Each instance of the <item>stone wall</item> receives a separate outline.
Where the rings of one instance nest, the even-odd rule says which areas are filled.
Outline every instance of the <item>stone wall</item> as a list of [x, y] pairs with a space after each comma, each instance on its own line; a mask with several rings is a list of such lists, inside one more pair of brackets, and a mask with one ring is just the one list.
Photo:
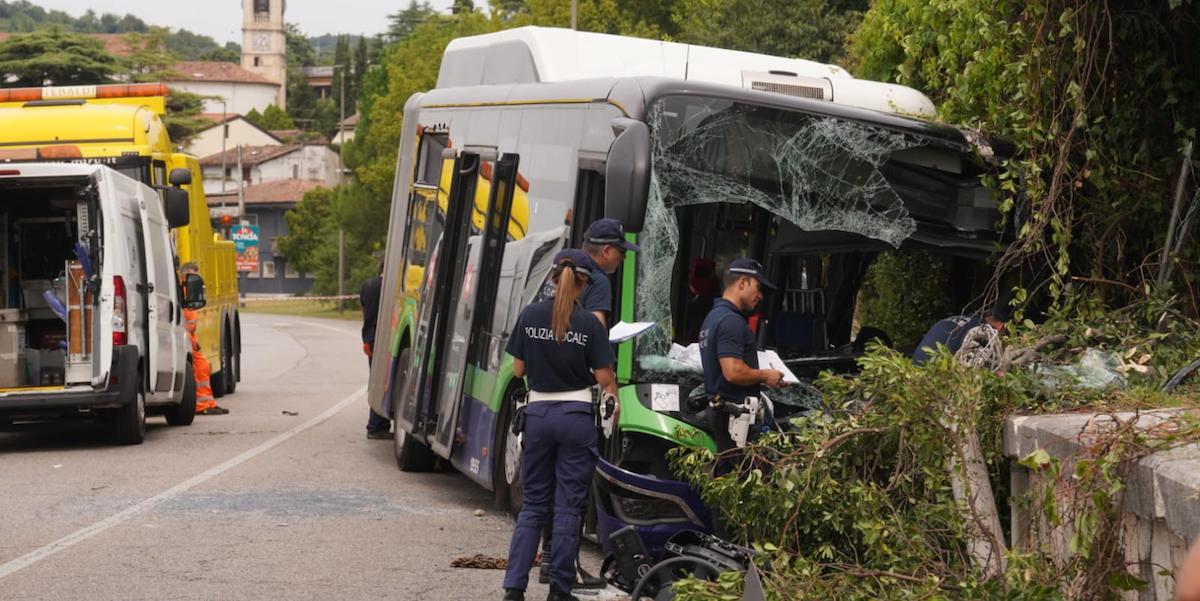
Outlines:
[[[1171, 601], [1173, 594], [1173, 570], [1183, 562], [1188, 547], [1200, 534], [1200, 444], [1146, 456], [1131, 469], [1122, 500], [1125, 553], [1130, 572], [1150, 584], [1145, 590], [1127, 594], [1125, 598], [1140, 601]], [[1040, 449], [1063, 462], [1065, 474], [1096, 433], [1112, 427], [1113, 417], [1106, 414], [1067, 414], [1013, 417], [1006, 422], [1004, 433], [1004, 450], [1012, 465], [1012, 494], [1014, 498], [1040, 484], [1041, 476], [1020, 465], [1019, 460]], [[1065, 558], [1069, 555], [1070, 524], [1051, 529], [1040, 517], [1034, 524], [1034, 516], [1041, 514], [1012, 503], [1012, 548], [1033, 544], [1049, 545], [1055, 558]], [[1139, 427], [1152, 427], [1170, 419], [1178, 410], [1143, 412], [1137, 422]], [[1064, 499], [1073, 492], [1067, 484], [1060, 484], [1055, 494]], [[1135, 416], [1131, 413], [1117, 413], [1117, 419], [1127, 420]], [[1027, 540], [1031, 535], [1038, 540]]]

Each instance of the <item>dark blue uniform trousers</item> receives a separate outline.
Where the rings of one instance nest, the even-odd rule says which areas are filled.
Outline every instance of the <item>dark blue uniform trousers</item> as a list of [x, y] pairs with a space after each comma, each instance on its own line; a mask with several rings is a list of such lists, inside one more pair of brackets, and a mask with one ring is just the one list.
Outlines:
[[524, 502], [511, 540], [504, 588], [526, 589], [530, 572], [539, 544], [541, 530], [553, 505], [553, 529], [550, 568], [551, 581], [562, 591], [570, 591], [575, 579], [575, 560], [580, 542], [580, 526], [588, 489], [592, 480], [598, 455], [596, 444], [597, 435], [591, 403], [576, 401], [539, 401], [527, 405], [521, 464], [523, 482]]

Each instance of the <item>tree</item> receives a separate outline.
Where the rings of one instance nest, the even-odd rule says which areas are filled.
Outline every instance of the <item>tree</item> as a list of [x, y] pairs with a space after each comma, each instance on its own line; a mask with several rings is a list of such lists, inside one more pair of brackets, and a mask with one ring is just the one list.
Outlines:
[[387, 36], [393, 42], [405, 39], [421, 24], [434, 17], [437, 13], [427, 1], [410, 0], [408, 7], [388, 16], [390, 23]]
[[451, 13], [457, 15], [467, 13], [471, 13], [475, 11], [475, 5], [473, 0], [454, 0], [454, 1], [451, 7]]
[[326, 137], [331, 138], [335, 135], [340, 116], [338, 104], [330, 98], [318, 99], [314, 105], [308, 129], [318, 133]]
[[203, 110], [205, 97], [200, 95], [172, 88], [166, 99], [166, 113], [163, 119], [172, 143], [178, 146], [184, 146], [196, 135], [213, 124], [199, 116]]
[[332, 218], [333, 190], [326, 188], [317, 188], [306, 193], [295, 209], [289, 210], [284, 216], [289, 234], [279, 240], [280, 249], [287, 258], [290, 265], [294, 266], [297, 270], [316, 275], [321, 270], [320, 259], [320, 249], [328, 243], [336, 234], [336, 225]]
[[316, 93], [308, 84], [304, 69], [317, 63], [317, 54], [309, 40], [296, 24], [288, 23], [285, 32], [287, 51], [287, 113], [294, 122], [299, 124], [305, 129], [310, 129], [317, 98]]
[[106, 51], [101, 42], [88, 36], [69, 32], [58, 26], [30, 33], [15, 35], [0, 44], [0, 73], [13, 77], [15, 81], [0, 84], [9, 86], [76, 85], [98, 84], [107, 82], [122, 68], [118, 61]]
[[[851, 46], [857, 76], [909, 85], [930, 95], [944, 120], [982, 131], [1015, 145], [1015, 153], [994, 182], [1008, 215], [1020, 226], [1018, 237], [1000, 264], [1021, 264], [1049, 271], [1050, 296], [1056, 298], [1078, 279], [1121, 282], [1101, 289], [1108, 303], [1122, 304], [1156, 280], [1169, 214], [1185, 144], [1195, 139], [1200, 107], [1200, 2], [1112, 4], [1064, 0], [955, 2], [953, 6], [916, 0], [878, 0], [866, 14]], [[1200, 260], [1200, 246], [1192, 244], [1170, 260], [1192, 271]], [[1168, 293], [1194, 299], [1200, 294], [1195, 281], [1184, 278]]]
[[370, 41], [368, 37], [360, 37], [356, 46], [354, 54], [353, 93], [355, 110], [357, 110], [358, 103], [363, 94], [364, 79], [369, 67], [368, 58]]
[[833, 63], [845, 56], [845, 40], [856, 28], [869, 4], [866, 0], [735, 0], [676, 0], [673, 15], [677, 41], [702, 45]]
[[147, 33], [130, 33], [125, 36], [126, 41], [133, 52], [126, 62], [128, 72], [135, 81], [159, 81], [170, 75], [174, 75], [172, 70], [177, 60], [176, 56], [168, 50], [166, 42], [170, 33], [165, 28], [155, 28]]
[[508, 18], [521, 12], [525, 9], [525, 4], [524, 0], [497, 0], [488, 5], [495, 7], [502, 18]]
[[[352, 56], [348, 36], [339, 35], [337, 41], [334, 57], [334, 67], [331, 91], [331, 98], [336, 103], [340, 103], [342, 99], [343, 87], [348, 84], [353, 85], [353, 78], [345, 76], [350, 74]], [[353, 102], [352, 94], [346, 94], [345, 99], [347, 116], [352, 112], [350, 108]], [[345, 92], [351, 92], [348, 87]]]
[[295, 129], [296, 125], [288, 114], [274, 104], [270, 104], [260, 113], [257, 109], [253, 109], [243, 116], [247, 121], [262, 129], [269, 130], [282, 130]]
[[[648, 38], [660, 38], [670, 23], [669, 18], [663, 17], [658, 10], [645, 14], [636, 11], [636, 5], [642, 4], [644, 0], [577, 0], [577, 24], [578, 30]], [[558, 0], [524, 0], [524, 11], [508, 20], [506, 27], [533, 25], [553, 27], [570, 27], [571, 3]]]

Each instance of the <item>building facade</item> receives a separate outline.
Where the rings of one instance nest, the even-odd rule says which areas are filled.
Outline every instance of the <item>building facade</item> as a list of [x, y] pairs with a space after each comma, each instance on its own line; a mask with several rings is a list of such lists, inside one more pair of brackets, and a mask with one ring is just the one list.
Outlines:
[[[341, 166], [339, 154], [327, 146], [317, 144], [292, 143], [260, 146], [241, 146], [241, 179], [246, 186], [288, 181], [316, 182], [327, 187], [335, 187], [341, 180]], [[223, 176], [227, 180], [226, 189], [236, 191], [237, 184], [238, 148], [232, 147], [221, 153], [205, 156], [200, 161], [203, 172], [206, 194], [218, 193]]]
[[261, 112], [276, 102], [281, 88], [280, 84], [271, 81], [256, 73], [229, 62], [199, 61], [186, 61], [175, 64], [173, 77], [163, 79], [172, 88], [205, 96], [203, 113], [245, 114], [253, 110]]
[[281, 145], [284, 141], [276, 135], [260, 128], [236, 113], [223, 114], [217, 113], [206, 113], [201, 116], [210, 120], [214, 124], [195, 135], [185, 149], [188, 153], [198, 157], [206, 157], [239, 146], [262, 146]]
[[[284, 216], [287, 211], [294, 208], [308, 191], [323, 187], [322, 182], [294, 180], [290, 181], [274, 181], [248, 186], [244, 190], [245, 215], [243, 219], [248, 225], [257, 225], [259, 238], [259, 260], [257, 269], [244, 274], [241, 288], [247, 295], [281, 296], [305, 295], [312, 287], [314, 279], [291, 266], [279, 246], [279, 240], [289, 233]], [[221, 216], [228, 215], [237, 223], [237, 192], [208, 195], [208, 204], [219, 229]]]

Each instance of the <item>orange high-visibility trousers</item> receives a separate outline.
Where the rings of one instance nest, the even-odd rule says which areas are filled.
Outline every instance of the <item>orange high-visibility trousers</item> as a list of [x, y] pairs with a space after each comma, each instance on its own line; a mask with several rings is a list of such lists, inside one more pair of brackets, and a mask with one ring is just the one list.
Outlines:
[[211, 373], [211, 365], [201, 350], [195, 334], [197, 323], [198, 313], [194, 310], [184, 310], [185, 325], [192, 348], [193, 353], [192, 358], [196, 392], [196, 413], [201, 413], [206, 410], [217, 406], [210, 383]]
[[211, 371], [211, 367], [209, 362], [203, 353], [197, 349], [193, 351], [193, 366], [196, 385], [196, 412], [200, 413], [206, 410], [217, 406], [210, 383]]

